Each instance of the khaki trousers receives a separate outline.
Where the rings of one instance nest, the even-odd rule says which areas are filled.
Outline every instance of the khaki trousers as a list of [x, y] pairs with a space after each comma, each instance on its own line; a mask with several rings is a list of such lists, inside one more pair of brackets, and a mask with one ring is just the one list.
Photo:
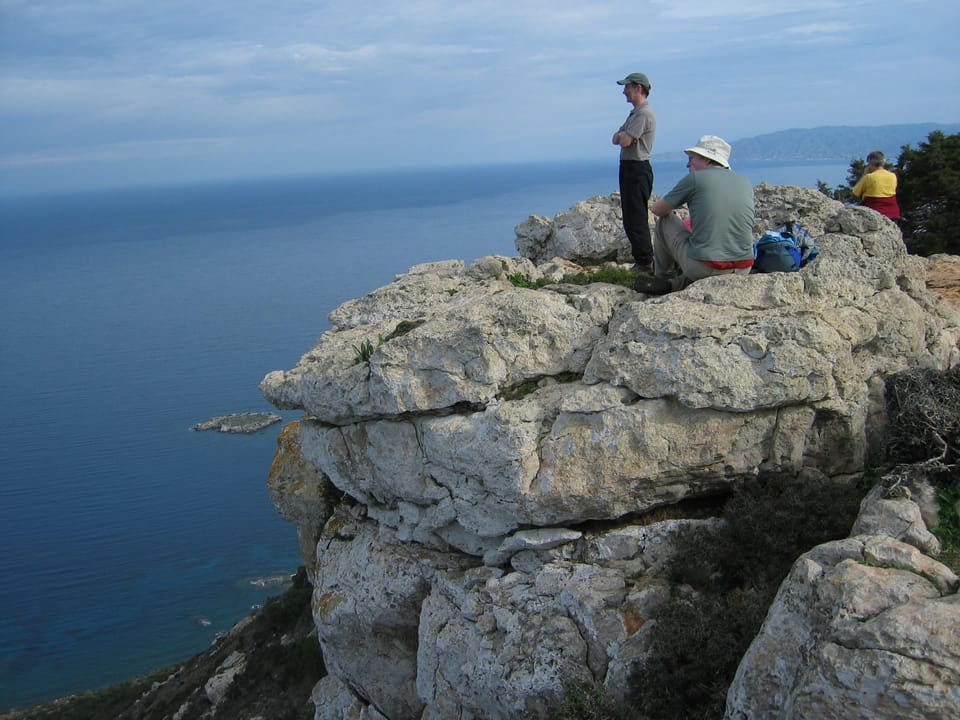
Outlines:
[[672, 212], [657, 220], [653, 237], [654, 253], [654, 275], [670, 280], [674, 285], [673, 290], [677, 291], [697, 280], [716, 275], [731, 274], [750, 274], [750, 268], [728, 269], [717, 269], [689, 256], [689, 241], [691, 233], [676, 214]]

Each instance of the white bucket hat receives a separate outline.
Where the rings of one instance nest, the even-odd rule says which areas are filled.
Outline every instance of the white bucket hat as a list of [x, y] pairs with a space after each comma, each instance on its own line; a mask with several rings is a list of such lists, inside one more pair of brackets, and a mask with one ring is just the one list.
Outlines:
[[729, 168], [729, 159], [731, 152], [731, 147], [726, 141], [719, 137], [714, 135], [705, 135], [700, 137], [696, 146], [686, 149], [685, 153], [694, 153], [718, 163], [724, 167]]

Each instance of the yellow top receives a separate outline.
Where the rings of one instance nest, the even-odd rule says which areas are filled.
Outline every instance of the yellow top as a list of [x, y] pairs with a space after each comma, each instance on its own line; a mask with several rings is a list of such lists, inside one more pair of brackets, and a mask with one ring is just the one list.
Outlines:
[[897, 183], [897, 176], [893, 173], [883, 168], [879, 168], [872, 172], [864, 174], [852, 189], [852, 194], [857, 197], [890, 197], [896, 195]]

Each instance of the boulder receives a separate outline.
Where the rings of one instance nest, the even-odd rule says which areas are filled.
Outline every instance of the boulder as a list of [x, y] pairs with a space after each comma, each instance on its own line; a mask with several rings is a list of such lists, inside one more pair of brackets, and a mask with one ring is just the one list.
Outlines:
[[[606, 196], [596, 196], [577, 203], [568, 210], [557, 214], [552, 221], [541, 216], [533, 215], [515, 228], [517, 250], [523, 256], [540, 265], [556, 257], [560, 257], [581, 264], [595, 264], [602, 261], [611, 260], [627, 263], [633, 261], [630, 245], [622, 226], [622, 215], [619, 192]], [[650, 214], [651, 225], [655, 218]]]
[[237, 677], [243, 673], [246, 668], [246, 658], [243, 653], [236, 651], [229, 655], [217, 669], [216, 674], [208, 680], [204, 686], [204, 692], [210, 704], [215, 708], [221, 703]]

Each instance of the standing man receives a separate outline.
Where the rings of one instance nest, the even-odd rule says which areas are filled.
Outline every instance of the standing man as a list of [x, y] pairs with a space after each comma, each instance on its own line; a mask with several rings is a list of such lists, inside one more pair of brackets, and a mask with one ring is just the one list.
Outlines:
[[623, 227], [630, 243], [636, 268], [649, 271], [653, 265], [653, 254], [648, 217], [648, 204], [653, 185], [653, 173], [650, 161], [656, 130], [656, 117], [648, 103], [648, 98], [651, 87], [650, 81], [644, 73], [634, 72], [617, 83], [624, 86], [623, 95], [634, 108], [624, 123], [613, 136], [612, 143], [620, 147], [619, 184], [620, 189]]
[[[729, 163], [731, 146], [719, 136], [703, 135], [695, 146], [686, 149], [689, 173], [669, 192], [652, 206], [651, 211], [658, 218], [654, 234], [655, 276], [638, 276], [634, 289], [649, 294], [662, 294], [680, 289], [697, 280], [720, 274], [748, 274], [753, 264], [754, 191], [748, 178], [731, 170]], [[692, 229], [688, 229], [673, 210], [684, 204], [688, 206]]]

